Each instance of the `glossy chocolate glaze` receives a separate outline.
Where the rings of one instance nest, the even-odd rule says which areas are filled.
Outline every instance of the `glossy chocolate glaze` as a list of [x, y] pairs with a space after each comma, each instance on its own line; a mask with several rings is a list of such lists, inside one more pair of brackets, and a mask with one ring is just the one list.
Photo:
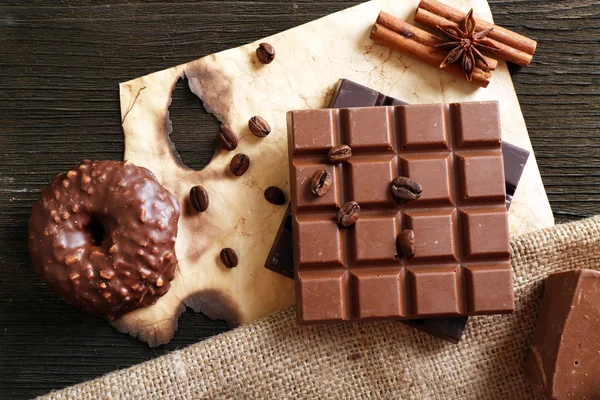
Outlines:
[[50, 287], [69, 303], [86, 312], [105, 315], [111, 319], [142, 306], [152, 304], [169, 290], [177, 261], [174, 247], [180, 210], [178, 202], [172, 194], [161, 186], [150, 171], [132, 164], [115, 161], [85, 161], [65, 174], [61, 174], [42, 191], [40, 200], [34, 205], [29, 222], [29, 248], [35, 268]]

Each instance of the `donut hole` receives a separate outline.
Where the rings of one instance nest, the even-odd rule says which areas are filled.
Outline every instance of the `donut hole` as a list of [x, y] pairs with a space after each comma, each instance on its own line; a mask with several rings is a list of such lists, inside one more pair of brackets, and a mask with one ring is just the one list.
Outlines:
[[91, 236], [93, 245], [98, 247], [102, 245], [106, 236], [106, 231], [101, 221], [97, 217], [92, 217], [91, 221], [85, 229]]

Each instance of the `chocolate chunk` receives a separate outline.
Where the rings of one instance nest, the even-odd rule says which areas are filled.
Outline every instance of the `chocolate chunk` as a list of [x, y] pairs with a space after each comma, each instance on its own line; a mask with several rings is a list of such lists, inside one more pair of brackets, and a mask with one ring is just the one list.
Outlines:
[[235, 155], [232, 159], [230, 163], [230, 169], [232, 173], [236, 176], [240, 176], [244, 174], [247, 170], [249, 166], [250, 162], [249, 158], [246, 154], [240, 153]]
[[552, 274], [548, 278], [537, 324], [525, 366], [525, 375], [535, 389], [542, 393], [549, 399], [600, 399], [600, 271], [585, 269]]
[[277, 187], [272, 186], [268, 188], [267, 188], [264, 193], [265, 199], [269, 202], [275, 205], [282, 205], [286, 203], [286, 198], [284, 193], [281, 189]]
[[341, 108], [362, 107], [383, 106], [403, 105], [408, 104], [402, 101], [385, 95], [377, 91], [347, 79], [341, 79], [338, 83], [335, 94], [330, 103], [329, 108]]
[[530, 153], [526, 150], [508, 143], [504, 142], [502, 146], [504, 162], [504, 168], [506, 184], [507, 199], [506, 204], [508, 209], [510, 208], [510, 204], [515, 193], [523, 172]]
[[[290, 148], [290, 176], [294, 230], [297, 234], [294, 245], [297, 274], [297, 314], [299, 323], [309, 323], [384, 318], [400, 319], [506, 313], [514, 309], [513, 284], [509, 261], [509, 240], [505, 185], [502, 159], [499, 109], [497, 101], [447, 104], [291, 111], [288, 115], [288, 144]], [[333, 170], [333, 187], [340, 187], [332, 196], [304, 197], [313, 170], [327, 167]], [[421, 184], [422, 192], [419, 198], [406, 203], [396, 203], [389, 189], [396, 173]], [[323, 163], [321, 150], [343, 145], [351, 146], [353, 155], [349, 163], [332, 166]], [[415, 231], [414, 257], [398, 259], [396, 241], [398, 229]], [[351, 234], [343, 235], [333, 221], [336, 203], [344, 204], [337, 216], [340, 226], [351, 226]], [[457, 284], [459, 278], [464, 278], [464, 285]], [[360, 204], [360, 219], [356, 218]]]
[[449, 318], [440, 318], [420, 319], [400, 321], [403, 323], [423, 332], [452, 343], [458, 344], [466, 328], [468, 317], [453, 317]]
[[289, 205], [284, 216], [284, 218], [278, 230], [274, 244], [271, 249], [265, 263], [266, 268], [292, 279], [294, 278], [293, 245], [292, 247], [293, 239], [292, 226], [291, 205]]

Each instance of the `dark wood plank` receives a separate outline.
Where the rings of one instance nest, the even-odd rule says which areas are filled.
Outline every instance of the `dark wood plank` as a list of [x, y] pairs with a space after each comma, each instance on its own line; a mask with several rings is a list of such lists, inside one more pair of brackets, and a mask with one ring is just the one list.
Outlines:
[[[58, 299], [34, 273], [27, 252], [27, 218], [41, 188], [55, 176], [83, 159], [120, 159], [124, 148], [119, 116], [118, 83], [125, 80], [235, 46], [281, 31], [355, 4], [360, 1], [313, 0], [295, 1], [174, 1], [145, 4], [139, 1], [105, 2], [61, 0], [4, 0], [0, 8], [0, 119], [0, 292], [0, 386], [3, 398], [26, 398], [79, 382], [138, 363], [227, 330], [224, 324], [190, 312], [184, 314], [174, 340], [168, 345], [153, 350], [134, 339], [116, 332], [102, 319], [83, 315]], [[600, 213], [600, 143], [598, 139], [600, 114], [600, 4], [595, 0], [570, 1], [490, 0], [497, 23], [538, 39], [540, 46], [531, 69], [513, 71], [514, 81], [557, 221], [562, 222]], [[199, 169], [211, 158], [216, 121], [202, 109], [201, 103], [181, 83], [177, 86], [171, 111], [175, 129], [173, 137], [185, 163]]]

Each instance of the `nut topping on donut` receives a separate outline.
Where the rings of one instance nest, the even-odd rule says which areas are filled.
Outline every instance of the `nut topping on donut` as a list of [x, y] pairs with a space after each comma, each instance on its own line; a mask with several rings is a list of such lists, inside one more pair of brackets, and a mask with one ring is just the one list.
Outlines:
[[113, 319], [135, 309], [154, 303], [169, 290], [177, 262], [174, 247], [180, 210], [178, 202], [173, 195], [161, 186], [150, 171], [132, 164], [114, 161], [85, 161], [65, 174], [59, 174], [52, 184], [43, 190], [39, 201], [34, 205], [29, 222], [29, 246], [35, 269], [64, 300], [85, 311]]

